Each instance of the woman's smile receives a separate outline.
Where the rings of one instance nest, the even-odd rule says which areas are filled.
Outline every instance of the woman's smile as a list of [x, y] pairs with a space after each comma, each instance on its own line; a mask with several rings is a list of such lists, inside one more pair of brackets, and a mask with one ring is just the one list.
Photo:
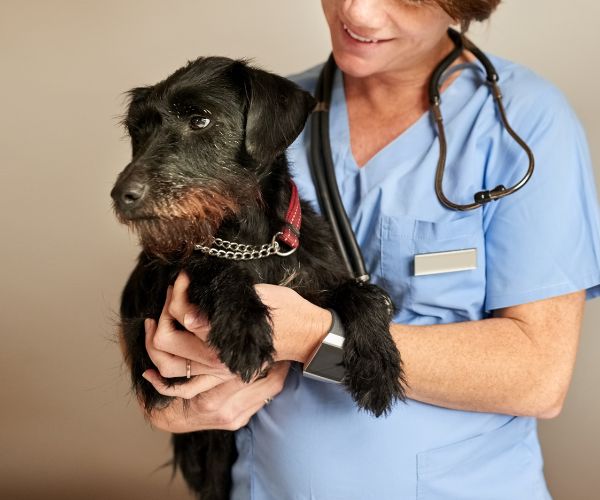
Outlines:
[[358, 32], [352, 29], [346, 24], [342, 22], [342, 26], [346, 34], [353, 40], [358, 42], [362, 44], [374, 44], [386, 42], [392, 39], [378, 38], [359, 34]]

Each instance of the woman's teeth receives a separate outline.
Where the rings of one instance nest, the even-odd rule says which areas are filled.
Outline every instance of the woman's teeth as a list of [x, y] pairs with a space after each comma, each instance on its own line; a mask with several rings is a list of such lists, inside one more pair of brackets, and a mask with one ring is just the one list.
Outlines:
[[366, 43], [376, 43], [380, 40], [375, 39], [371, 39], [363, 37], [353, 32], [344, 24], [343, 26], [345, 31], [354, 39], [361, 42]]

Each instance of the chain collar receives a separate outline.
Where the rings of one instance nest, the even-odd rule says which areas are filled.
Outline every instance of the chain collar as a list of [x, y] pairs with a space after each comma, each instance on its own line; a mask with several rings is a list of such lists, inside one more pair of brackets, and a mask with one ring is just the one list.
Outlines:
[[[299, 245], [299, 241], [301, 221], [302, 216], [301, 211], [300, 201], [297, 188], [294, 182], [290, 180], [291, 193], [289, 206], [285, 218], [285, 224], [283, 230], [275, 234], [270, 243], [259, 245], [242, 244], [221, 239], [222, 238], [213, 238], [212, 246], [205, 246], [198, 244], [194, 245], [194, 249], [202, 252], [211, 256], [233, 260], [250, 260], [264, 258], [274, 254], [281, 256], [289, 256], [296, 250]], [[292, 249], [288, 251], [282, 251], [278, 239]]]
[[198, 244], [194, 245], [194, 249], [202, 252], [211, 256], [232, 260], [250, 260], [264, 258], [274, 254], [281, 256], [286, 256], [291, 255], [295, 251], [297, 247], [286, 252], [282, 251], [279, 243], [276, 238], [284, 233], [278, 232], [273, 237], [271, 242], [260, 246], [256, 245], [244, 244], [229, 241], [218, 238], [214, 238], [212, 246], [205, 246]]

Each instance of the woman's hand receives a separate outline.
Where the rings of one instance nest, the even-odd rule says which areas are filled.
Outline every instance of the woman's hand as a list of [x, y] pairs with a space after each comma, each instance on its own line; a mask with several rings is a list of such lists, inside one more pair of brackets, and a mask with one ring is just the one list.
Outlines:
[[[169, 388], [154, 369], [146, 371], [144, 375], [162, 395], [177, 396], [166, 408], [153, 409], [147, 417], [152, 425], [161, 430], [173, 433], [181, 433], [215, 429], [234, 431], [246, 425], [252, 416], [257, 412], [282, 390], [290, 366], [290, 362], [276, 362], [266, 375], [249, 383], [244, 383], [239, 377], [233, 376], [222, 378], [222, 375], [197, 375], [187, 383]], [[150, 321], [146, 324], [148, 337], [154, 338], [157, 323]]]
[[[206, 317], [187, 301], [188, 276], [182, 271], [177, 278], [173, 287], [168, 288], [166, 301], [158, 323], [151, 319], [145, 321], [146, 349], [157, 370], [152, 369], [145, 371], [143, 375], [160, 394], [175, 398], [167, 408], [153, 410], [148, 417], [154, 427], [171, 432], [189, 432], [197, 430], [216, 429], [234, 430], [242, 426], [272, 398], [282, 390], [290, 364], [287, 360], [305, 361], [309, 354], [325, 335], [331, 322], [331, 313], [311, 303], [289, 288], [274, 285], [262, 284], [254, 286], [261, 299], [269, 308], [273, 327], [277, 361], [266, 376], [256, 378], [247, 384], [229, 370], [219, 359], [217, 351], [210, 347], [207, 342], [210, 326]], [[187, 376], [187, 360], [190, 360], [192, 378], [183, 384], [171, 385], [164, 379]], [[183, 325], [187, 330], [177, 329], [178, 324]]]
[[[250, 418], [282, 390], [290, 364], [286, 362], [276, 362], [266, 375], [249, 383], [244, 383], [241, 379], [230, 372], [218, 359], [215, 352], [202, 341], [189, 332], [174, 329], [174, 310], [177, 315], [177, 304], [173, 298], [173, 289], [168, 289], [166, 302], [158, 324], [152, 319], [145, 320], [146, 340], [146, 347], [150, 357], [158, 370], [147, 370], [143, 375], [154, 387], [161, 394], [174, 397], [168, 407], [151, 410], [147, 418], [155, 428], [174, 433], [190, 432], [213, 429], [236, 430], [247, 424]], [[194, 358], [192, 362], [192, 379], [180, 385], [171, 386], [165, 382], [164, 378], [185, 376], [186, 359]], [[164, 347], [184, 354], [185, 358], [160, 349]], [[197, 326], [198, 329], [208, 328], [208, 324], [204, 327]]]
[[[147, 370], [143, 375], [159, 393], [176, 398], [166, 408], [153, 410], [148, 416], [150, 423], [159, 429], [175, 433], [214, 429], [234, 430], [241, 427], [272, 398], [282, 390], [290, 364], [286, 362], [276, 362], [267, 375], [246, 384], [219, 361], [217, 352], [205, 343], [210, 326], [205, 316], [187, 301], [187, 289], [190, 280], [185, 273], [180, 273], [173, 287], [168, 287], [166, 300], [158, 324], [150, 318], [145, 321], [145, 343], [147, 351], [157, 370]], [[167, 384], [166, 378], [186, 376], [187, 359], [191, 360], [191, 380], [179, 385]], [[177, 323], [186, 325], [192, 332], [175, 328]]]
[[[164, 395], [189, 399], [235, 377], [219, 359], [216, 351], [208, 346], [203, 339], [208, 334], [209, 326], [205, 316], [199, 314], [192, 305], [188, 303], [185, 297], [189, 281], [184, 274], [185, 279], [178, 278], [173, 287], [168, 287], [166, 300], [158, 323], [151, 319], [145, 319], [145, 346], [151, 360], [158, 370], [148, 370], [142, 375], [152, 383], [158, 392]], [[186, 383], [174, 386], [165, 383], [163, 378], [182, 377], [187, 376], [187, 360], [190, 360], [192, 379]], [[176, 328], [178, 323], [187, 325], [193, 332]], [[193, 325], [189, 320], [191, 316], [195, 317]]]

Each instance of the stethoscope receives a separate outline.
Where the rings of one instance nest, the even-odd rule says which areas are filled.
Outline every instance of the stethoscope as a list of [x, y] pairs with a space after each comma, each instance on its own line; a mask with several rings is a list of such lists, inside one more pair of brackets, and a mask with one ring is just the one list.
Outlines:
[[[502, 95], [498, 85], [499, 77], [491, 61], [472, 42], [455, 30], [449, 28], [448, 33], [455, 46], [451, 53], [443, 59], [433, 72], [429, 84], [429, 100], [440, 143], [440, 150], [435, 179], [435, 191], [440, 202], [450, 210], [466, 211], [475, 209], [491, 201], [495, 201], [512, 194], [523, 187], [529, 181], [534, 169], [534, 156], [527, 144], [517, 135], [508, 122], [502, 100]], [[440, 84], [446, 71], [465, 49], [472, 53], [484, 67], [487, 81], [498, 109], [503, 126], [509, 134], [527, 154], [530, 166], [525, 174], [516, 184], [509, 188], [499, 184], [494, 189], [480, 191], [474, 194], [474, 202], [467, 204], [458, 204], [451, 201], [445, 196], [442, 186], [447, 152], [447, 143], [441, 108]], [[363, 257], [343, 205], [336, 182], [329, 135], [329, 109], [335, 72], [337, 67], [332, 54], [321, 71], [316, 87], [315, 96], [318, 102], [311, 119], [311, 157], [310, 168], [322, 212], [330, 223], [333, 236], [337, 243], [343, 260], [349, 272], [358, 282], [368, 282], [370, 278], [366, 270]]]

